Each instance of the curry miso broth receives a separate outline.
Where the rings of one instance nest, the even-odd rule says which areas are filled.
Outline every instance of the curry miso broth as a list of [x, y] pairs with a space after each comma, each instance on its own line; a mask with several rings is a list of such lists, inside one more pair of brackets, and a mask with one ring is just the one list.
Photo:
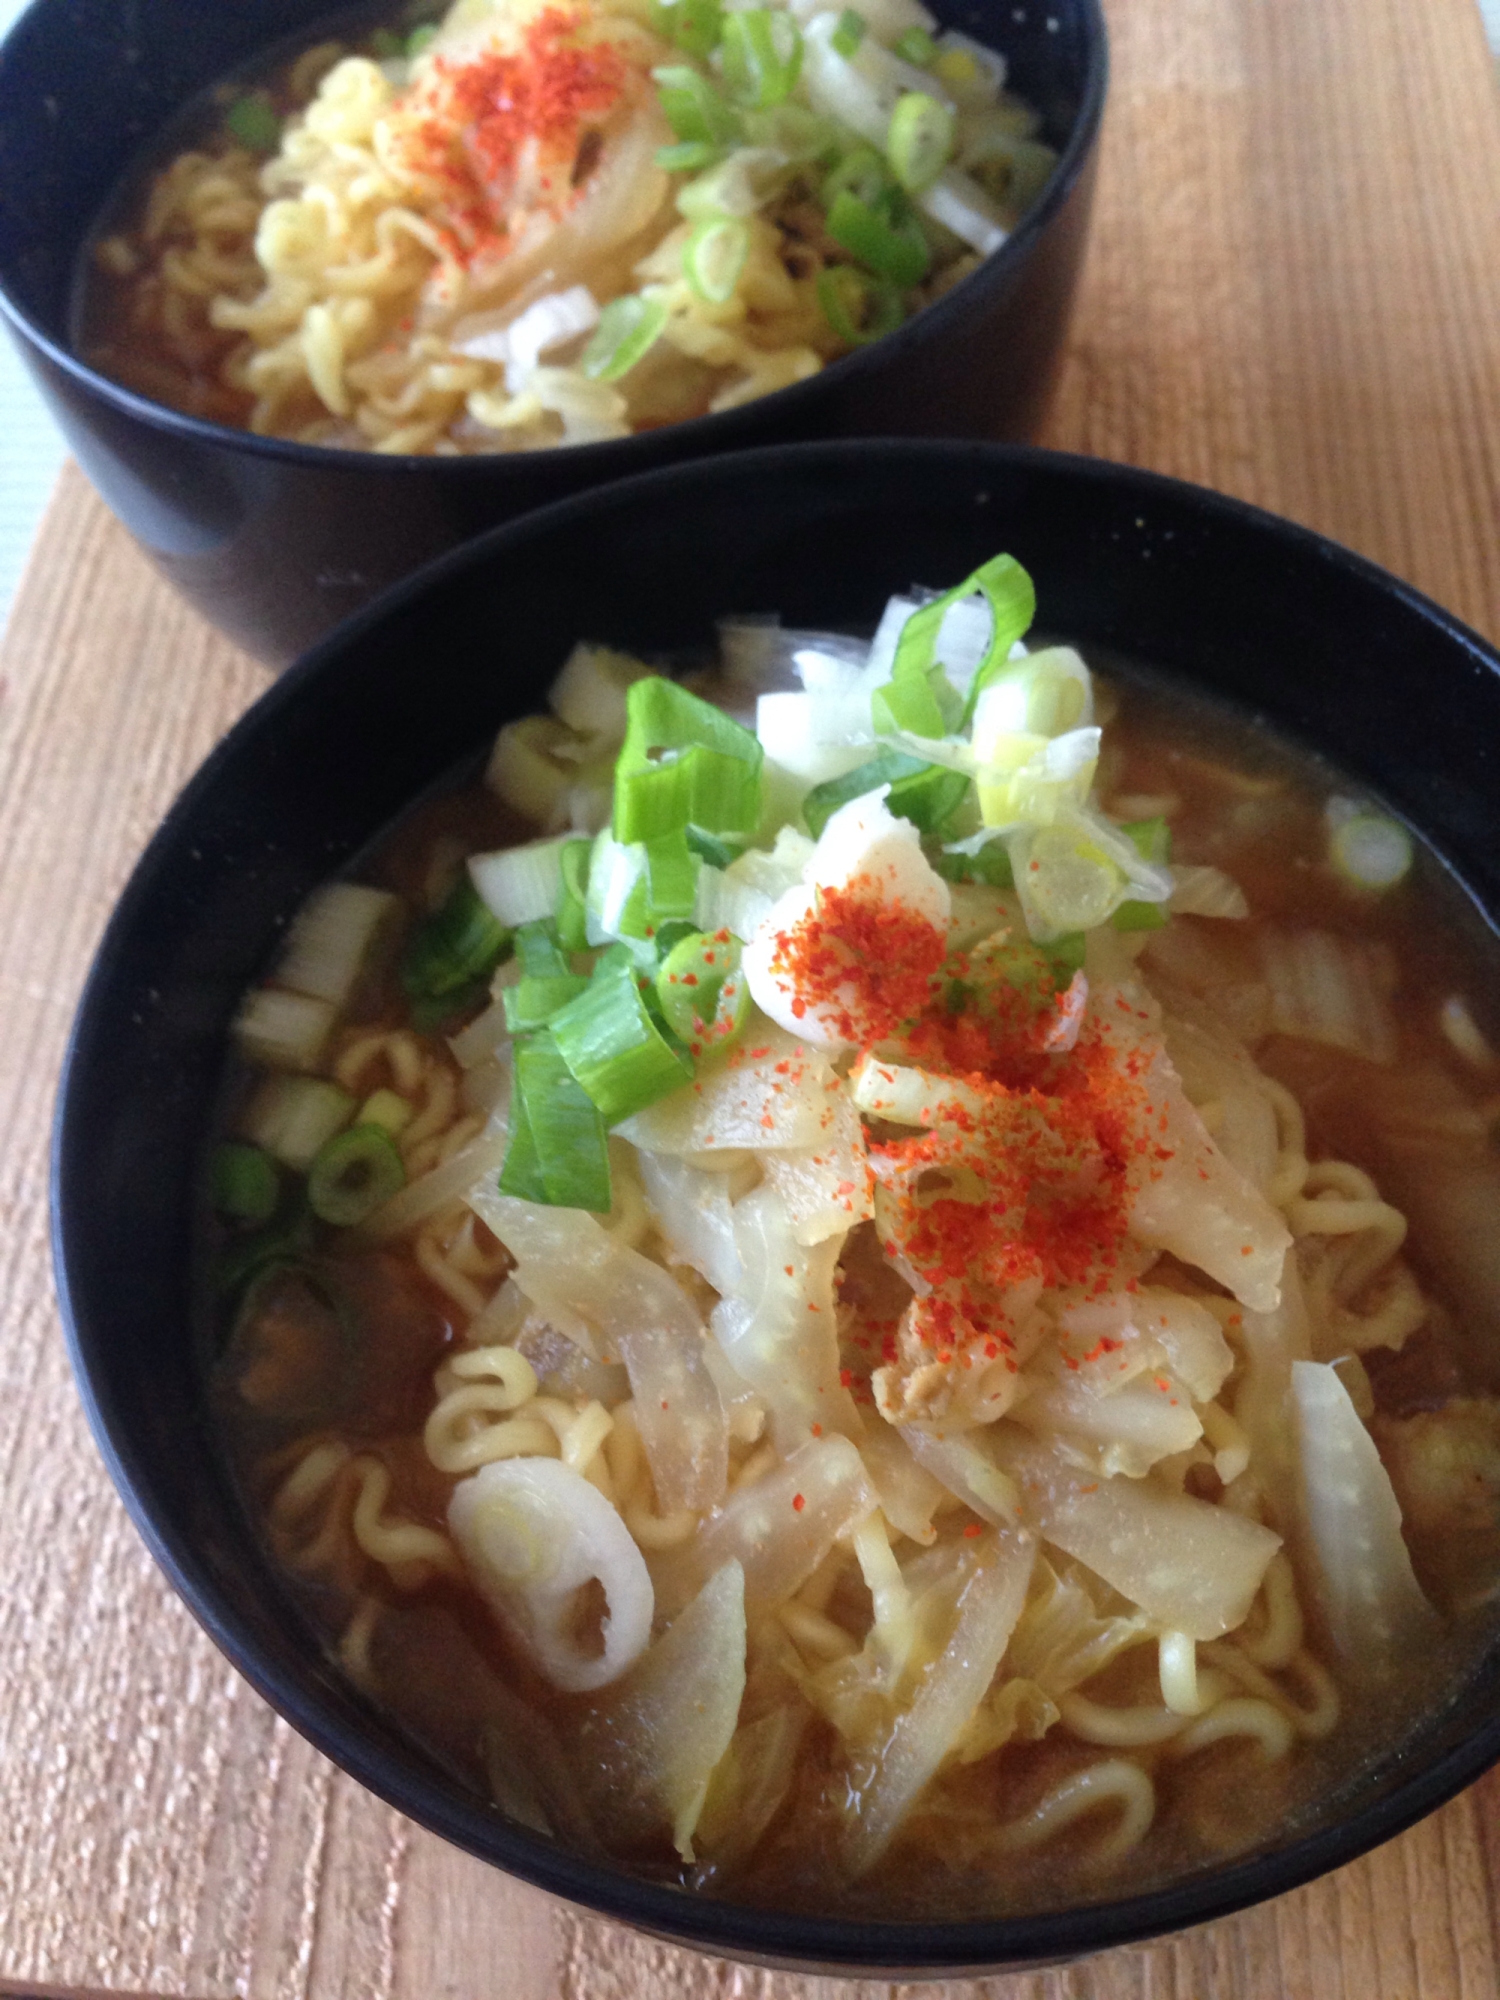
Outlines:
[[[376, 845], [352, 879], [382, 893], [331, 946], [310, 947], [307, 917], [242, 1013], [205, 1264], [219, 1301], [211, 1402], [225, 1450], [284, 1578], [342, 1670], [477, 1792], [523, 1823], [640, 1873], [752, 1904], [916, 1920], [1010, 1914], [1131, 1893], [1296, 1836], [1439, 1710], [1491, 1635], [1500, 1550], [1500, 1270], [1475, 1213], [1496, 1212], [1497, 1069], [1481, 1008], [1494, 940], [1438, 863], [1338, 774], [1256, 726], [1116, 661], [1096, 684], [1063, 647], [943, 663], [970, 713], [950, 721], [948, 765], [874, 739], [795, 770], [789, 743], [840, 674], [883, 683], [891, 647], [744, 626], [699, 687], [759, 722], [757, 737], [603, 649], [579, 649], [553, 691], [556, 714], [503, 730], [487, 774], [426, 800]], [[720, 761], [683, 890], [658, 848], [632, 874], [630, 832], [697, 750]]]

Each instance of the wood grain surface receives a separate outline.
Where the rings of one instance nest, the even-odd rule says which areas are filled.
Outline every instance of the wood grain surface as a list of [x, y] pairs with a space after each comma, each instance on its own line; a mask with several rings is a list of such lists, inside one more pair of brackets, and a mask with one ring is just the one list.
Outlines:
[[[46, 1254], [46, 1147], [55, 1079], [90, 952], [127, 871], [177, 787], [263, 683], [263, 674], [169, 596], [75, 473], [65, 475], [0, 654], [0, 1457], [0, 1992], [171, 1996], [177, 2000], [912, 2000], [927, 1993], [1000, 2000], [1491, 2000], [1500, 1992], [1500, 1781], [1489, 1779], [1401, 1840], [1307, 1890], [1208, 1930], [1046, 1974], [930, 1989], [766, 1975], [662, 1947], [548, 1902], [440, 1844], [364, 1794], [280, 1723], [222, 1661], [158, 1578], [99, 1467], [67, 1379]], [[1473, 0], [1114, 0], [1114, 73], [1092, 247], [1047, 442], [1182, 474], [1244, 496], [1337, 536], [1500, 637], [1500, 104]]]

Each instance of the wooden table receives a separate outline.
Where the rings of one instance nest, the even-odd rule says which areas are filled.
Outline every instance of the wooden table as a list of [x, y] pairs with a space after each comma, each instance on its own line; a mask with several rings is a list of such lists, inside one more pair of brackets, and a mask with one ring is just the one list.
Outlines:
[[[0, 660], [0, 1430], [0, 1991], [168, 1995], [180, 2000], [775, 2000], [891, 1996], [899, 1989], [759, 1974], [654, 1945], [514, 1886], [378, 1805], [302, 1743], [229, 1670], [158, 1578], [99, 1467], [68, 1381], [46, 1259], [46, 1135], [63, 1041], [92, 947], [129, 866], [176, 789], [265, 678], [170, 596], [72, 472], [52, 508]], [[1473, 0], [1114, 0], [1115, 75], [1090, 261], [1048, 442], [1185, 475], [1250, 498], [1349, 542], [1500, 638], [1500, 101]], [[1483, 2000], [1500, 1992], [1500, 1779], [1491, 1779], [1369, 1859], [1278, 1903], [1188, 1937], [1057, 1972], [952, 1990], [971, 1999]]]

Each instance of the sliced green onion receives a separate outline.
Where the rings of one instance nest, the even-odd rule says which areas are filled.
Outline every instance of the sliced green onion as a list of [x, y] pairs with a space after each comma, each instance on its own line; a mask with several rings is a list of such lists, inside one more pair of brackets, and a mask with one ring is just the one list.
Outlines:
[[580, 369], [588, 378], [610, 382], [620, 379], [638, 363], [654, 345], [666, 324], [667, 311], [662, 299], [629, 292], [614, 299], [604, 306], [597, 326], [580, 359]]
[[[1119, 831], [1129, 839], [1144, 861], [1155, 866], [1166, 866], [1170, 860], [1171, 837], [1169, 824], [1165, 817], [1157, 816], [1147, 820], [1121, 824]], [[1167, 922], [1169, 913], [1164, 903], [1132, 899], [1121, 903], [1112, 916], [1113, 927], [1122, 933], [1162, 928]]]
[[381, 1124], [356, 1125], [328, 1140], [315, 1157], [308, 1171], [307, 1198], [313, 1213], [321, 1220], [339, 1226], [356, 1225], [405, 1185], [406, 1177], [401, 1156], [389, 1132]]
[[739, 135], [739, 122], [733, 109], [709, 81], [696, 70], [685, 65], [661, 67], [653, 70], [662, 110], [678, 139], [718, 148], [732, 144]]
[[747, 223], [740, 218], [720, 215], [705, 218], [697, 224], [682, 251], [682, 270], [691, 289], [707, 303], [723, 304], [732, 297], [749, 252], [750, 234]]
[[830, 47], [848, 61], [856, 54], [867, 31], [867, 24], [863, 16], [853, 9], [847, 8], [840, 13], [835, 29], [830, 37]]
[[663, 961], [657, 975], [655, 990], [667, 1024], [697, 1056], [707, 1046], [723, 1048], [743, 1031], [749, 1012], [749, 986], [740, 973], [740, 941], [724, 935], [695, 932], [679, 941]]
[[827, 229], [831, 237], [876, 275], [907, 290], [920, 282], [930, 266], [930, 248], [916, 218], [909, 213], [898, 217], [874, 207], [848, 191], [839, 192], [827, 214]]
[[927, 68], [934, 61], [937, 51], [937, 46], [931, 35], [917, 25], [905, 31], [894, 44], [894, 51], [901, 59], [917, 68]]
[[587, 887], [592, 843], [584, 838], [567, 842], [560, 857], [561, 891], [555, 919], [560, 949], [569, 954], [587, 949], [586, 909]]
[[865, 345], [884, 336], [902, 323], [905, 313], [900, 293], [893, 285], [866, 277], [850, 265], [829, 265], [819, 272], [816, 287], [820, 307], [834, 333], [849, 345]]
[[1414, 851], [1410, 837], [1398, 823], [1382, 815], [1360, 811], [1343, 819], [1333, 830], [1330, 840], [1330, 859], [1337, 870], [1359, 888], [1378, 890], [1388, 889], [1403, 879], [1413, 865]]
[[[560, 885], [560, 863], [566, 837], [556, 837], [469, 856], [467, 870], [479, 895], [500, 924], [511, 927], [550, 916], [556, 908]], [[583, 777], [582, 767], [574, 766], [574, 777]]]
[[1166, 866], [1170, 860], [1171, 836], [1169, 823], [1163, 815], [1146, 820], [1120, 824], [1119, 831], [1129, 839], [1143, 860], [1155, 866]]
[[500, 1192], [549, 1205], [607, 1212], [611, 1204], [611, 1184], [606, 1132], [598, 1111], [570, 1073], [552, 1035], [539, 1032], [516, 1045], [509, 1144], [499, 1180]]
[[754, 736], [717, 708], [660, 676], [636, 682], [628, 692], [629, 725], [616, 768], [614, 839], [620, 842], [649, 841], [693, 825], [709, 833], [751, 833], [759, 820], [762, 748]]
[[889, 198], [893, 185], [887, 162], [873, 146], [861, 143], [845, 153], [825, 177], [820, 194], [825, 211], [832, 209], [841, 194], [849, 193], [868, 206], [878, 208]]
[[370, 45], [373, 56], [378, 60], [385, 60], [404, 57], [406, 53], [406, 42], [404, 38], [388, 28], [378, 28], [371, 37]]
[[929, 674], [904, 676], [874, 690], [871, 697], [872, 720], [877, 733], [903, 732], [936, 739], [948, 733], [949, 719], [935, 683], [942, 678], [936, 669]]
[[955, 121], [951, 108], [923, 91], [904, 92], [892, 112], [887, 141], [887, 156], [897, 180], [911, 194], [921, 193], [933, 184], [952, 155]]
[[280, 145], [282, 121], [270, 103], [263, 96], [249, 95], [236, 100], [229, 108], [225, 117], [225, 125], [232, 136], [252, 151], [274, 153]]
[[520, 1035], [545, 1027], [560, 1010], [579, 995], [590, 984], [587, 976], [564, 973], [552, 975], [524, 976], [514, 987], [506, 988], [501, 995], [506, 1026], [512, 1035]]
[[949, 882], [975, 882], [994, 887], [1014, 888], [1014, 877], [1010, 856], [1003, 841], [995, 838], [969, 853], [948, 850], [939, 854], [932, 862], [936, 872]]
[[690, 849], [701, 860], [721, 869], [726, 868], [743, 853], [745, 845], [744, 838], [727, 839], [709, 834], [694, 826], [689, 825], [686, 837]]
[[210, 1169], [211, 1196], [215, 1210], [227, 1220], [249, 1224], [265, 1224], [274, 1213], [281, 1199], [281, 1175], [274, 1160], [259, 1147], [231, 1141], [216, 1147]]
[[448, 993], [421, 996], [408, 1002], [408, 1017], [411, 1027], [422, 1033], [448, 1032], [462, 1020], [483, 1007], [490, 997], [490, 983], [488, 977], [480, 977]]
[[837, 159], [846, 142], [838, 125], [832, 119], [792, 98], [763, 112], [747, 112], [743, 120], [751, 144], [779, 152], [792, 164], [816, 163], [825, 165]]
[[813, 838], [819, 837], [832, 813], [845, 804], [881, 786], [889, 786], [886, 804], [893, 815], [906, 818], [925, 832], [935, 832], [963, 800], [970, 782], [965, 773], [930, 763], [891, 748], [884, 748], [872, 759], [848, 773], [814, 787], [803, 801], [803, 814]]
[[960, 719], [959, 728], [968, 728], [980, 691], [1007, 660], [1012, 646], [1025, 634], [1035, 614], [1035, 590], [1028, 573], [1011, 556], [1002, 554], [981, 565], [968, 579], [914, 613], [902, 628], [892, 669], [893, 680], [928, 674], [935, 666], [938, 641], [949, 608], [977, 592], [985, 596], [992, 614], [990, 645], [975, 672]]
[[513, 934], [492, 913], [465, 870], [442, 905], [420, 925], [406, 946], [400, 966], [401, 985], [410, 998], [445, 996], [488, 976], [508, 953]]
[[654, 156], [656, 165], [668, 173], [696, 173], [717, 163], [724, 157], [724, 148], [701, 141], [684, 141], [658, 148]]
[[657, 34], [685, 52], [700, 57], [708, 55], [718, 44], [723, 30], [723, 10], [718, 0], [657, 0], [651, 9], [651, 24]]
[[1083, 969], [1086, 955], [1086, 933], [1076, 931], [1054, 939], [1042, 948], [1043, 954], [1059, 985], [1067, 985], [1074, 973]]
[[684, 939], [699, 934], [699, 926], [689, 919], [681, 918], [671, 918], [654, 930], [653, 942], [659, 962], [664, 961]]
[[656, 930], [666, 921], [689, 918], [694, 908], [698, 875], [702, 864], [688, 844], [684, 829], [645, 842], [649, 917], [652, 930]]
[[608, 1125], [615, 1124], [681, 1086], [692, 1074], [690, 1062], [664, 1037], [655, 1024], [632, 971], [617, 965], [597, 969], [588, 989], [553, 1019], [550, 1029], [565, 1063]]
[[521, 924], [515, 931], [514, 941], [523, 976], [541, 978], [563, 976], [572, 972], [561, 946], [558, 930], [554, 920], [549, 918]]
[[795, 18], [782, 8], [757, 8], [732, 12], [724, 18], [722, 48], [723, 75], [729, 95], [736, 103], [747, 108], [766, 109], [786, 101], [795, 86], [803, 61], [803, 40]]
[[223, 1297], [232, 1300], [275, 1272], [295, 1265], [312, 1247], [313, 1224], [304, 1202], [299, 1199], [291, 1214], [253, 1233], [239, 1236], [224, 1245], [214, 1259], [212, 1269], [214, 1288]]
[[436, 38], [438, 33], [438, 23], [426, 23], [413, 30], [406, 44], [406, 53], [408, 60], [413, 60], [422, 54]]

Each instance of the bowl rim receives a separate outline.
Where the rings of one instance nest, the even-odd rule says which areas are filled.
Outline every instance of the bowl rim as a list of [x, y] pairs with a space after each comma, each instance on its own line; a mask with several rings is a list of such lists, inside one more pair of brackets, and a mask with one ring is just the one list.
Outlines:
[[433, 561], [334, 628], [250, 705], [190, 778], [138, 860], [102, 935], [72, 1025], [57, 1094], [49, 1167], [50, 1241], [67, 1349], [81, 1400], [112, 1481], [150, 1552], [194, 1617], [244, 1678], [313, 1745], [383, 1801], [462, 1849], [553, 1895], [673, 1943], [753, 1962], [837, 1973], [956, 1977], [1054, 1963], [1213, 1921], [1296, 1888], [1365, 1854], [1446, 1802], [1500, 1759], [1500, 1708], [1420, 1769], [1396, 1777], [1384, 1793], [1335, 1825], [1152, 1891], [1028, 1915], [898, 1923], [811, 1915], [723, 1901], [652, 1883], [531, 1834], [390, 1755], [326, 1710], [306, 1667], [295, 1677], [259, 1660], [255, 1640], [218, 1600], [216, 1579], [184, 1535], [151, 1510], [149, 1466], [97, 1391], [88, 1356], [101, 1337], [82, 1323], [70, 1286], [70, 1212], [87, 1180], [87, 1157], [71, 1102], [101, 1026], [95, 1018], [118, 955], [176, 861], [194, 814], [244, 747], [276, 728], [329, 663], [396, 612], [443, 588], [449, 577], [560, 531], [598, 506], [645, 505], [663, 487], [724, 480], [779, 465], [852, 463], [873, 454], [1022, 474], [1031, 469], [1186, 506], [1208, 521], [1320, 562], [1376, 595], [1395, 599], [1492, 675], [1500, 676], [1500, 650], [1413, 586], [1331, 539], [1239, 499], [1156, 472], [1043, 448], [968, 441], [885, 438], [779, 444], [661, 467], [565, 498], [490, 531]]
[[[751, 402], [617, 439], [556, 447], [581, 481], [629, 477], [634, 458], [651, 464], [665, 437], [681, 441], [684, 454], [732, 448], [750, 413], [771, 404], [794, 422], [799, 412], [816, 409], [820, 393], [857, 382], [902, 350], [924, 345], [964, 319], [980, 288], [997, 288], [1024, 265], [1044, 233], [1072, 197], [1097, 145], [1110, 72], [1109, 39], [1101, 0], [1069, 0], [1077, 8], [1087, 50], [1083, 88], [1067, 142], [1042, 191], [1001, 246], [947, 292], [885, 336], [823, 365], [815, 374]], [[111, 380], [47, 331], [11, 292], [0, 265], [0, 319], [9, 319], [13, 333], [79, 386], [135, 420], [182, 441], [246, 452], [251, 458], [319, 471], [389, 468], [397, 473], [434, 470], [452, 481], [477, 480], [515, 462], [534, 461], [537, 452], [479, 453], [451, 458], [422, 454], [382, 453], [269, 437], [174, 410]], [[43, 11], [60, 0], [31, 0], [0, 42], [0, 80], [7, 58]], [[1051, 0], [1027, 0], [1028, 5], [1046, 7]]]

